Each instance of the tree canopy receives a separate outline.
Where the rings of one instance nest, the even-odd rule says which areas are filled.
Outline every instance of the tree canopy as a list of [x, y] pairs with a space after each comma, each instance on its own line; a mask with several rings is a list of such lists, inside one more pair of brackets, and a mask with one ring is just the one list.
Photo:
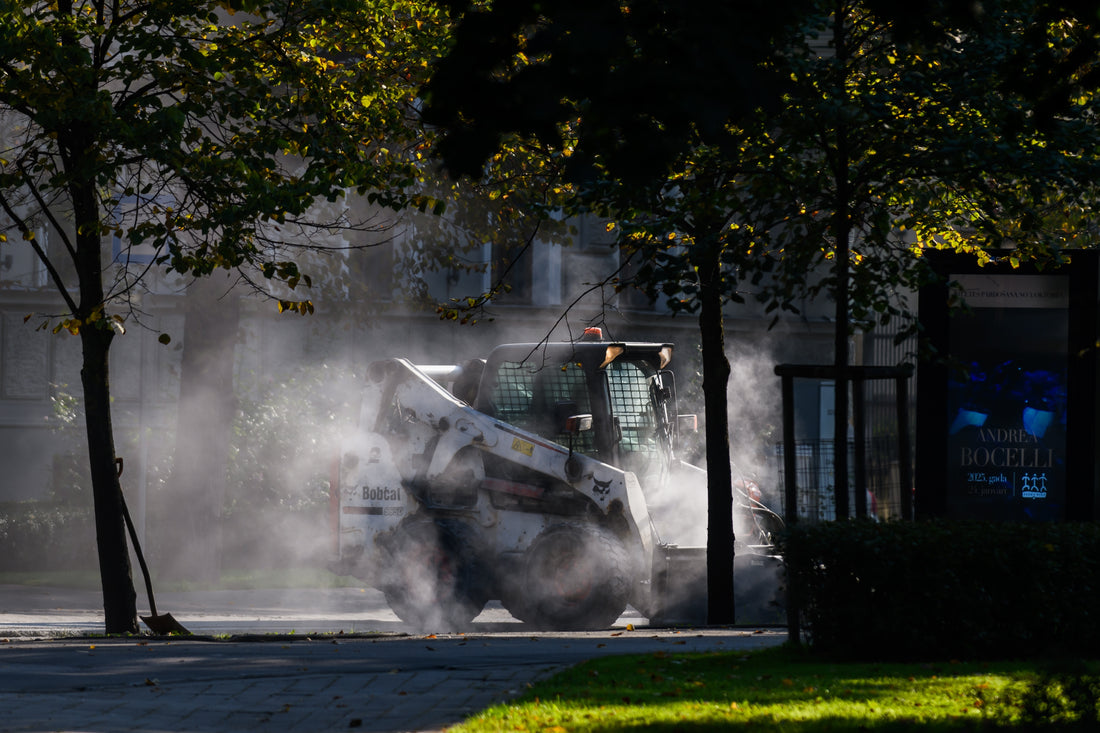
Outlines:
[[425, 91], [427, 121], [444, 125], [448, 134], [438, 150], [453, 173], [479, 176], [484, 162], [497, 150], [504, 133], [516, 133], [570, 154], [569, 174], [576, 180], [590, 179], [598, 172], [642, 186], [663, 175], [670, 164], [697, 143], [725, 145], [728, 121], [778, 103], [783, 79], [762, 65], [808, 5], [805, 0], [734, 3], [712, 2], [664, 3], [648, 0], [626, 6], [616, 0], [555, 0], [551, 2], [451, 3], [462, 14], [448, 55], [438, 64]]
[[[301, 282], [295, 266], [270, 254], [294, 225], [313, 227], [336, 222], [308, 220], [311, 205], [357, 191], [380, 203], [401, 205], [418, 168], [406, 152], [421, 132], [409, 122], [415, 87], [442, 42], [441, 29], [427, 33], [427, 24], [440, 23], [442, 15], [416, 3], [390, 2], [25, 3], [8, 1], [2, 11], [7, 31], [0, 47], [0, 103], [9, 123], [0, 182], [4, 208], [17, 232], [26, 236], [42, 218], [51, 218], [60, 237], [115, 234], [156, 254], [156, 262], [178, 272], [202, 275], [216, 268], [251, 267], [258, 277], [279, 279], [292, 286]], [[92, 186], [85, 211], [73, 201], [74, 228], [59, 219], [58, 195], [81, 198], [70, 190]]]
[[[731, 546], [724, 391], [729, 368], [723, 352], [721, 309], [747, 280], [769, 309], [793, 309], [797, 297], [825, 293], [836, 301], [837, 440], [847, 435], [847, 341], [852, 325], [867, 326], [904, 313], [896, 292], [918, 281], [924, 247], [953, 247], [982, 252], [991, 244], [1011, 244], [1019, 257], [1034, 255], [1071, 234], [1088, 204], [1096, 138], [1092, 99], [1096, 15], [1094, 3], [1048, 4], [1041, 0], [978, 4], [948, 0], [900, 5], [876, 0], [758, 3], [558, 2], [452, 3], [463, 11], [453, 45], [426, 89], [427, 117], [448, 130], [439, 150], [453, 173], [479, 175], [479, 167], [505, 134], [526, 135], [570, 158], [566, 172], [577, 187], [575, 211], [594, 210], [618, 223], [622, 244], [637, 259], [634, 283], [678, 309], [699, 313], [703, 342], [711, 504], [708, 549], [712, 621], [726, 621], [728, 590], [713, 583], [729, 569], [713, 560]], [[837, 448], [837, 482], [846, 486], [845, 448]], [[1059, 235], [1039, 240], [1040, 223]]]
[[[416, 91], [445, 43], [446, 15], [435, 7], [412, 0], [248, 0], [220, 2], [109, 2], [102, 0], [35, 2], [4, 0], [0, 10], [0, 206], [5, 236], [14, 235], [36, 252], [63, 304], [48, 324], [82, 339], [82, 378], [107, 632], [136, 631], [136, 619], [111, 426], [108, 349], [131, 315], [128, 295], [157, 268], [197, 277], [225, 268], [277, 300], [282, 310], [312, 312], [312, 300], [296, 294], [311, 284], [296, 257], [320, 245], [313, 234], [359, 226], [341, 201], [352, 192], [380, 207], [435, 206], [416, 189], [422, 131], [415, 116]], [[110, 251], [117, 236], [121, 252]], [[48, 242], [35, 233], [48, 230]]]

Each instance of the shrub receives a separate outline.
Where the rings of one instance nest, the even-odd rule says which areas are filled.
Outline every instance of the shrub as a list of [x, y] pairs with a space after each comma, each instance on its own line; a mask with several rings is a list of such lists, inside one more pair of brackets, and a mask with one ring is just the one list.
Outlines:
[[93, 519], [91, 511], [85, 508], [76, 508], [52, 502], [7, 502], [0, 505], [0, 571], [31, 571], [88, 570], [96, 567], [97, 557]]
[[994, 718], [1011, 722], [1015, 727], [1036, 731], [1095, 731], [1100, 729], [1100, 678], [1090, 672], [1087, 666], [1079, 660], [1063, 660], [1055, 661], [1054, 666], [1044, 670], [1034, 679], [1008, 688], [992, 701], [991, 712]]
[[812, 648], [828, 654], [854, 658], [954, 658], [1033, 657], [1068, 652], [1087, 655], [1100, 653], [1100, 632], [1095, 619], [1100, 610], [1100, 526], [1089, 524], [1030, 524], [957, 521], [902, 523], [852, 521], [790, 527], [782, 543], [789, 579]]

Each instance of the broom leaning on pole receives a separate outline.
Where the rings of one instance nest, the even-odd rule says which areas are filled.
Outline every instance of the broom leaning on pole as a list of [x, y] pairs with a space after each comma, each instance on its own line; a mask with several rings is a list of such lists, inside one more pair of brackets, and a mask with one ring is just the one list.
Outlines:
[[[120, 500], [125, 521], [131, 541], [143, 575], [150, 607], [150, 615], [139, 617], [156, 635], [180, 634], [190, 635], [190, 632], [184, 627], [169, 613], [158, 615], [157, 611], [149, 572], [138, 538], [137, 534], [120, 487]], [[118, 477], [122, 475], [124, 463], [122, 457], [117, 457]]]

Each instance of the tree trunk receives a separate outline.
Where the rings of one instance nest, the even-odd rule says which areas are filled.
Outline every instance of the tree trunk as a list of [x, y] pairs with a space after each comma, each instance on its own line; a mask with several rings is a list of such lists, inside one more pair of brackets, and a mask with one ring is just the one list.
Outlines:
[[[136, 603], [123, 510], [121, 488], [117, 466], [110, 404], [109, 351], [114, 335], [105, 313], [102, 277], [102, 241], [99, 228], [97, 195], [93, 184], [74, 184], [71, 189], [76, 232], [75, 260], [79, 285], [80, 300], [72, 316], [79, 321], [83, 360], [81, 372], [98, 552], [105, 614], [105, 631], [109, 634], [137, 633], [138, 629]], [[92, 149], [77, 130], [68, 140], [65, 149], [79, 151], [74, 166], [87, 159], [83, 155]]]
[[719, 242], [710, 242], [706, 247], [703, 259], [698, 268], [700, 283], [700, 312], [699, 319], [702, 351], [708, 499], [707, 568], [708, 607], [707, 618], [709, 624], [731, 624], [735, 617], [734, 592], [734, 536], [732, 510], [732, 482], [730, 456], [727, 394], [730, 366], [724, 347], [723, 292]]
[[108, 354], [113, 334], [110, 330], [93, 326], [81, 329], [83, 353], [82, 380], [95, 514], [96, 533], [105, 615], [105, 631], [109, 634], [138, 633], [136, 599], [123, 516], [121, 488], [116, 465], [109, 391]]
[[[836, 519], [847, 519], [849, 515], [848, 442], [849, 355], [848, 351], [849, 321], [849, 284], [851, 220], [850, 216], [851, 202], [850, 158], [847, 126], [842, 121], [837, 128], [835, 157], [833, 171], [836, 188], [836, 202], [832, 225], [835, 238], [835, 322], [834, 345], [835, 394], [834, 403], [834, 479]], [[849, 55], [847, 31], [847, 13], [844, 9], [844, 3], [840, 3], [834, 16], [834, 46], [840, 63], [847, 63]]]
[[208, 277], [194, 281], [189, 289], [184, 330], [175, 455], [168, 496], [164, 497], [171, 523], [163, 527], [163, 543], [159, 566], [166, 577], [207, 583], [216, 582], [220, 577], [222, 565], [222, 517], [226, 491], [226, 477], [232, 424], [236, 409], [234, 385], [234, 355], [239, 318], [239, 298], [233, 293], [225, 295], [228, 285]]
[[846, 208], [838, 209], [835, 228], [837, 240], [836, 284], [836, 315], [834, 349], [835, 390], [834, 409], [834, 477], [836, 516], [838, 520], [847, 519], [849, 515], [848, 447], [849, 397], [849, 377], [848, 329], [849, 309], [848, 305], [849, 253], [848, 241], [850, 234], [850, 226]]

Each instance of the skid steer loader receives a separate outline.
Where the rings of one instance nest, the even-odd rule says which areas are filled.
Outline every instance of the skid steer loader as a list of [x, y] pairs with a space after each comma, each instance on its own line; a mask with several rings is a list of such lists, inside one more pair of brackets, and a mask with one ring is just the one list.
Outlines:
[[[674, 618], [694, 602], [676, 592], [705, 597], [705, 471], [676, 458], [679, 434], [695, 428], [695, 415], [677, 415], [670, 344], [604, 341], [597, 328], [577, 342], [500, 345], [485, 358], [458, 365], [418, 366], [399, 358], [370, 364], [357, 431], [345, 441], [337, 470], [339, 555], [332, 568], [383, 591], [392, 610], [405, 622], [430, 630], [459, 629], [476, 617], [489, 599], [498, 599], [515, 618], [541, 629], [585, 629], [610, 627], [630, 603], [651, 621], [706, 621]], [[734, 506], [737, 568], [766, 564], [776, 568], [771, 538], [783, 522], [760, 501], [753, 484], [739, 481]]]

